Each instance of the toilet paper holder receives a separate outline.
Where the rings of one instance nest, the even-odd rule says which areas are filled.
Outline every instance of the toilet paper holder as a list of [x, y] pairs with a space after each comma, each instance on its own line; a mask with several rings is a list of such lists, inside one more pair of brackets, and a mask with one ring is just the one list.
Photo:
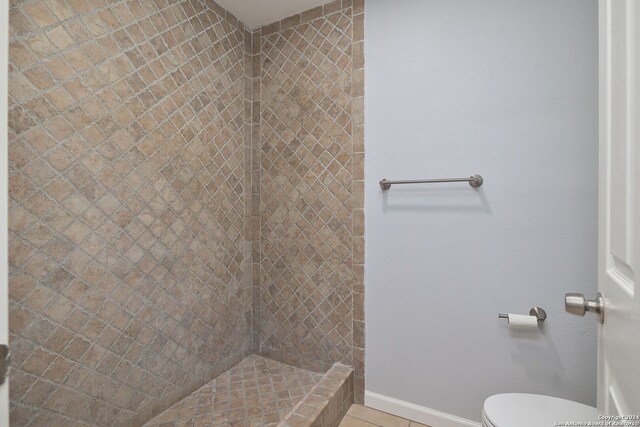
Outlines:
[[[546, 312], [543, 308], [537, 306], [530, 309], [529, 314], [530, 316], [534, 316], [536, 317], [538, 322], [543, 322], [545, 321], [547, 317], [547, 313]], [[498, 313], [498, 318], [503, 319], [508, 319], [510, 315], [502, 313]]]

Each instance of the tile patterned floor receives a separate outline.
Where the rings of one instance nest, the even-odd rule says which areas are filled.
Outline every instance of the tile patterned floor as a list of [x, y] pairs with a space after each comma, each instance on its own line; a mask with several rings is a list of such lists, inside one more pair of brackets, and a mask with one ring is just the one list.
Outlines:
[[361, 405], [353, 404], [339, 426], [340, 427], [429, 427], [429, 426], [412, 421], [370, 408]]
[[322, 378], [323, 374], [308, 371], [253, 355], [248, 357], [236, 366], [205, 385], [146, 424], [145, 427], [190, 427], [211, 426], [220, 427], [224, 426], [235, 427], [266, 427], [275, 426], [304, 396]]

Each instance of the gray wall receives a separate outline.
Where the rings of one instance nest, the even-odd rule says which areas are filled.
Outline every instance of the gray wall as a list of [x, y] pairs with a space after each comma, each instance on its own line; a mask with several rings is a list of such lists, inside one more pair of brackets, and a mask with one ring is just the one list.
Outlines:
[[[563, 313], [563, 293], [573, 291], [596, 294], [597, 117], [597, 4], [596, 0], [449, 0], [367, 0], [366, 31], [366, 306], [366, 390], [477, 421], [485, 398], [499, 392], [538, 392], [595, 405], [596, 371], [596, 323]], [[384, 194], [376, 183], [382, 178], [418, 178], [464, 176], [476, 173], [483, 175], [486, 183], [478, 192], [463, 184], [396, 187]], [[540, 333], [524, 334], [508, 330], [506, 321], [497, 319], [497, 312], [525, 313], [535, 304], [545, 308], [550, 316]]]

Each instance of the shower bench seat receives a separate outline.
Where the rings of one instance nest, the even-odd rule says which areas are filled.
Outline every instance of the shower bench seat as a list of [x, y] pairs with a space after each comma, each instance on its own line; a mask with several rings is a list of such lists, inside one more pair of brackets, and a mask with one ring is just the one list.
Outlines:
[[335, 364], [324, 374], [302, 369], [259, 356], [251, 355], [229, 370], [220, 375], [145, 424], [144, 427], [269, 427], [273, 426], [288, 427], [330, 427], [337, 426], [351, 404], [353, 397], [353, 372], [351, 368], [340, 364]]

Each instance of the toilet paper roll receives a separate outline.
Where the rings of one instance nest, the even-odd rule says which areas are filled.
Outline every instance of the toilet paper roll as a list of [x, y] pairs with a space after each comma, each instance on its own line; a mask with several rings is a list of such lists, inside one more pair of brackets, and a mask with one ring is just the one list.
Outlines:
[[533, 329], [538, 327], [537, 317], [529, 315], [514, 314], [510, 313], [508, 315], [509, 327], [521, 329]]

